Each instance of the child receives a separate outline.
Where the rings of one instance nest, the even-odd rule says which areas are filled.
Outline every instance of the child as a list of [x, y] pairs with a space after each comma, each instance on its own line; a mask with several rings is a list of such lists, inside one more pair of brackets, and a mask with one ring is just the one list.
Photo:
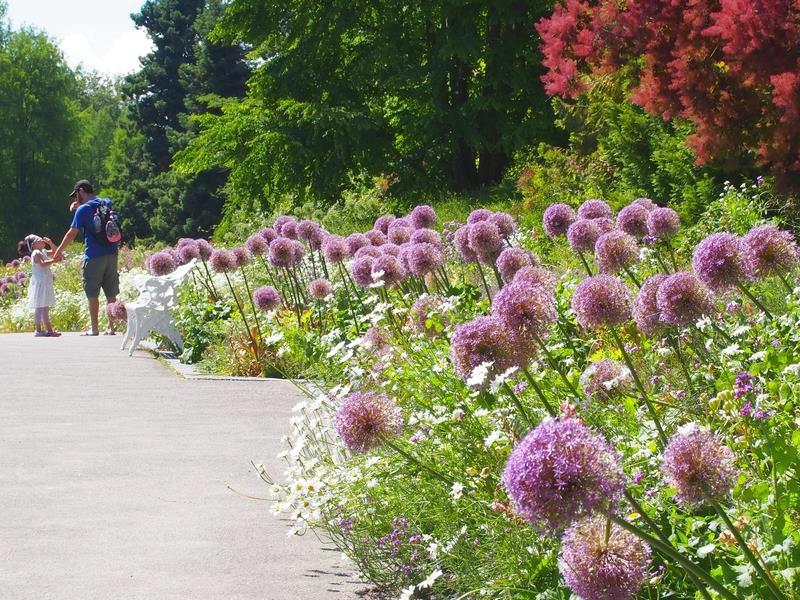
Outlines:
[[59, 262], [59, 258], [50, 256], [45, 246], [49, 246], [52, 252], [57, 248], [47, 236], [43, 238], [31, 233], [18, 243], [18, 250], [21, 256], [31, 256], [32, 274], [29, 286], [29, 308], [34, 314], [36, 337], [59, 337], [61, 333], [54, 331], [49, 319], [49, 310], [55, 303], [54, 285], [53, 284], [54, 278], [50, 267], [54, 263]]

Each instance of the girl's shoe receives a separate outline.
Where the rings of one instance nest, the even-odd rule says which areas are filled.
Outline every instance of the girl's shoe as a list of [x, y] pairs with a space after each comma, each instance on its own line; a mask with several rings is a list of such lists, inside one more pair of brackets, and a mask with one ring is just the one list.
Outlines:
[[49, 336], [48, 332], [44, 331], [36, 331], [35, 333], [35, 337], [49, 337]]
[[47, 333], [47, 337], [59, 337], [62, 335], [61, 333], [54, 330], [49, 330]]

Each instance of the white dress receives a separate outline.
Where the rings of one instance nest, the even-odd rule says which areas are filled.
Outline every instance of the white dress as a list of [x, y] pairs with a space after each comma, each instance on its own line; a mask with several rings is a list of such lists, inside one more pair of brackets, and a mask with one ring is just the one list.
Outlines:
[[36, 264], [36, 258], [39, 257], [45, 261], [49, 256], [46, 250], [34, 250], [31, 256], [32, 273], [30, 282], [28, 295], [29, 303], [29, 309], [33, 311], [38, 308], [51, 307], [55, 306], [54, 280], [52, 272], [50, 267]]

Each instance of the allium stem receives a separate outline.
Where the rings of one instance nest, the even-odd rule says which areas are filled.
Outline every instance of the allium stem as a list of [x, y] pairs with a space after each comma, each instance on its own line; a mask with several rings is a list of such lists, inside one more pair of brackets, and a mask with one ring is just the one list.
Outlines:
[[213, 279], [209, 270], [206, 260], [201, 258], [207, 277], [209, 284], [214, 296], [214, 301], [219, 300], [219, 294], [214, 284]]
[[506, 392], [510, 397], [530, 427], [535, 427], [536, 423], [532, 419], [513, 390], [507, 382], [503, 382], [503, 387]]
[[625, 273], [640, 290], [642, 286], [641, 284], [628, 267], [624, 267], [623, 270]]
[[674, 250], [669, 240], [665, 240], [664, 243], [667, 248], [675, 271], [679, 270]]
[[737, 285], [738, 289], [749, 299], [761, 310], [763, 311], [767, 318], [771, 320], [773, 317], [767, 308], [750, 292], [745, 285], [739, 282]]
[[249, 284], [246, 274], [245, 267], [240, 267], [245, 287], [255, 322], [260, 344], [263, 344], [263, 337], [260, 325], [257, 311], [253, 300], [252, 295]]
[[785, 597], [773, 579], [764, 569], [760, 562], [754, 555], [738, 530], [731, 521], [727, 514], [717, 502], [712, 504], [718, 514], [723, 521], [730, 532], [736, 540], [746, 557], [759, 575], [766, 583], [770, 591], [770, 595], [777, 600], [785, 600]]
[[586, 271], [589, 276], [593, 276], [593, 272], [582, 251], [577, 251], [577, 253]]
[[504, 285], [504, 283], [500, 273], [497, 268], [496, 265], [492, 265], [492, 268], [496, 278], [498, 284], [498, 288], [501, 289]]
[[260, 351], [259, 346], [255, 339], [247, 321], [246, 315], [242, 304], [237, 294], [227, 273], [228, 272], [223, 272], [238, 308], [244, 324], [248, 337], [251, 342], [255, 358], [260, 362]]
[[488, 299], [491, 303], [492, 298], [481, 264], [479, 262], [475, 264], [477, 264], [479, 273]]
[[553, 370], [557, 372], [562, 380], [567, 386], [577, 401], [582, 403], [583, 399], [577, 390], [574, 385], [558, 367], [552, 355], [543, 340], [537, 336], [533, 335], [534, 339], [541, 348], [545, 355], [549, 365]]
[[731, 344], [735, 343], [733, 339], [713, 321], [711, 321], [711, 325], [712, 329], [719, 334], [725, 339], [727, 343]]
[[423, 463], [418, 459], [406, 451], [402, 449], [393, 442], [386, 440], [385, 444], [391, 448], [410, 462], [431, 474], [436, 478], [448, 485], [452, 487], [454, 481], [435, 469]]
[[690, 374], [680, 344], [680, 335], [678, 332], [675, 338], [668, 338], [676, 353], [682, 371], [685, 377], [690, 393], [693, 393], [693, 386]]
[[549, 402], [543, 392], [541, 388], [535, 380], [530, 373], [526, 367], [522, 371], [527, 380], [533, 388], [536, 393], [542, 402], [549, 415], [555, 418], [557, 416], [557, 412], [555, 410]]
[[780, 273], [776, 273], [776, 274], [784, 286], [790, 296], [794, 294], [794, 289], [784, 275]]
[[[353, 321], [357, 336], [361, 335], [357, 317], [354, 309], [352, 305], [352, 302], [350, 294], [350, 289], [348, 285], [347, 281], [343, 273], [344, 271], [341, 262], [337, 263], [340, 276], [344, 285], [345, 289], [345, 295], [347, 299], [348, 307], [350, 311]], [[356, 284], [353, 284], [354, 289]]]
[[661, 442], [662, 447], [666, 446], [667, 439], [654, 408], [644, 387], [639, 377], [631, 359], [615, 327], [608, 327], [614, 339], [622, 354], [626, 364], [631, 373], [642, 400], [648, 409], [655, 426]]
[[655, 254], [656, 259], [659, 264], [664, 272], [667, 274], [671, 274], [671, 270], [665, 262], [658, 251], [656, 251]]

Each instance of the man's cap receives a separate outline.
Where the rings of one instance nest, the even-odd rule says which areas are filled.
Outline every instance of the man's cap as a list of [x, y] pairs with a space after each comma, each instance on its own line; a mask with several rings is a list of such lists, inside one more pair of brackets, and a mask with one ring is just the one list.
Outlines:
[[73, 198], [79, 189], [83, 189], [86, 193], [93, 193], [93, 187], [89, 181], [85, 179], [83, 179], [76, 182], [72, 191], [69, 197]]

